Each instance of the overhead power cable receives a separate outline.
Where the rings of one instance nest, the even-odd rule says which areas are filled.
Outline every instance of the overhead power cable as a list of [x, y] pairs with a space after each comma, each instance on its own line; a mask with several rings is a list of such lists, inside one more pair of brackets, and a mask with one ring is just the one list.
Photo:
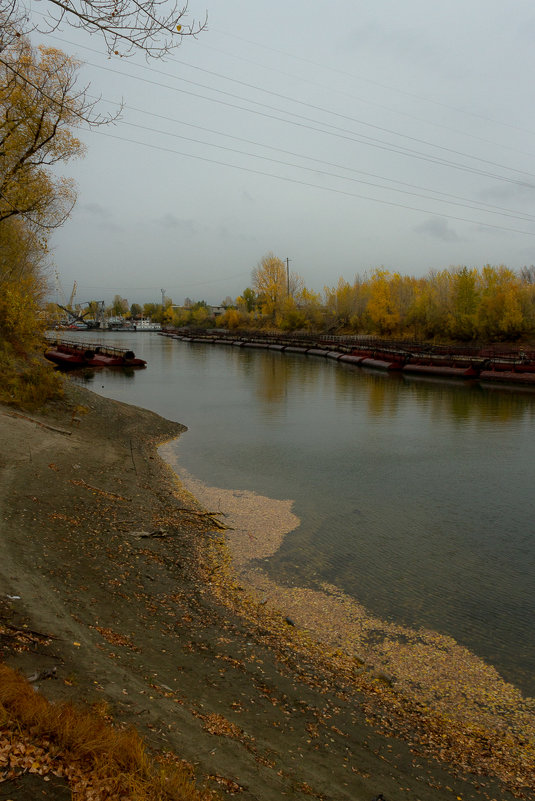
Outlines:
[[[263, 92], [269, 95], [324, 113], [370, 128], [421, 144], [487, 164], [534, 177], [531, 173], [521, 170], [454, 149], [446, 147], [381, 126], [376, 125], [354, 117], [336, 112], [310, 103], [239, 80], [225, 76], [210, 70], [189, 64], [176, 58], [176, 62], [190, 68], [237, 84], [241, 86]], [[160, 74], [167, 75], [158, 69], [154, 71]], [[201, 88], [211, 88], [200, 84]], [[179, 80], [186, 80], [181, 77]]]
[[[535, 174], [461, 151], [443, 146], [380, 126], [303, 101], [236, 79], [221, 74], [217, 72], [189, 64], [176, 58], [175, 61], [190, 68], [275, 97], [370, 128], [417, 143], [501, 169], [535, 178]], [[168, 73], [153, 67], [136, 64], [136, 68], [177, 80], [204, 89], [260, 106], [279, 113], [288, 114], [300, 119], [347, 133], [347, 130], [282, 109], [276, 108], [252, 99], [241, 97], [232, 93], [181, 77], [172, 76]], [[393, 152], [398, 152], [456, 168], [470, 170], [475, 169], [413, 150], [408, 148], [351, 131], [354, 136], [360, 137], [373, 146], [387, 145], [387, 149], [393, 148]], [[143, 81], [147, 80], [105, 66], [88, 62], [91, 66], [121, 75]], [[100, 52], [82, 44], [82, 48], [94, 53]], [[167, 86], [164, 88], [175, 89], [177, 87]]]
[[[174, 86], [165, 85], [155, 81], [137, 76], [131, 76], [127, 73], [97, 64], [89, 63], [93, 67], [104, 70], [145, 83], [177, 92], [264, 117], [284, 122], [299, 127], [354, 142], [359, 142], [378, 149], [403, 155], [431, 163], [456, 169], [465, 172], [535, 189], [535, 185], [521, 180], [496, 174], [474, 167], [463, 165], [406, 148], [383, 142], [375, 138], [353, 132], [327, 123], [323, 123], [316, 120], [269, 106], [260, 102], [239, 98], [245, 102], [249, 102], [262, 107], [295, 117], [299, 120], [303, 120], [325, 126], [329, 129], [319, 128], [291, 119], [283, 119], [274, 115], [237, 105], [233, 103], [202, 95]], [[230, 93], [208, 87], [209, 90], [228, 96], [237, 97]], [[190, 84], [199, 85], [189, 81], [185, 81]]]
[[[473, 134], [465, 129], [460, 129], [417, 116], [406, 111], [360, 96], [337, 87], [329, 86], [308, 78], [270, 66], [238, 54], [206, 44], [204, 40], [196, 43], [196, 48], [205, 49], [245, 63], [253, 65], [260, 69], [278, 74], [296, 81], [314, 86], [315, 89], [322, 89], [333, 92], [359, 102], [405, 118], [423, 124], [489, 145], [513, 152], [517, 155], [523, 155], [535, 159], [535, 153], [527, 152], [511, 146]], [[332, 69], [331, 67], [322, 65], [322, 69]], [[532, 136], [531, 132], [519, 129]], [[394, 88], [390, 87], [391, 91], [397, 92]], [[420, 99], [427, 101], [426, 97]]]
[[[163, 152], [170, 153], [216, 165], [223, 166], [249, 173], [283, 181], [340, 195], [364, 200], [392, 207], [400, 208], [430, 214], [429, 209], [425, 209], [391, 201], [376, 198], [330, 187], [315, 184], [286, 176], [276, 175], [252, 168], [232, 164], [214, 159], [180, 151], [107, 133], [101, 129], [92, 129], [91, 133]], [[527, 231], [493, 224], [440, 212], [441, 217], [492, 229], [513, 232], [535, 237], [535, 231]]]
[[[191, 123], [171, 117], [128, 105], [124, 108], [157, 119], [163, 120], [206, 132], [294, 157], [343, 170], [368, 177], [375, 178], [412, 189], [430, 193], [430, 199], [437, 200], [444, 198], [449, 198], [462, 204], [473, 204], [466, 207], [476, 208], [483, 211], [487, 209], [498, 212], [503, 212], [507, 215], [511, 215], [527, 221], [535, 220], [535, 216], [480, 201], [476, 201], [463, 197], [392, 179], [384, 176], [335, 163], [269, 145]], [[173, 135], [167, 132], [157, 131], [166, 135]], [[264, 158], [253, 153], [253, 157]], [[114, 102], [101, 98], [105, 102]], [[126, 122], [126, 126], [135, 124]], [[185, 138], [177, 134], [177, 138]], [[384, 185], [385, 189], [391, 188]]]
[[391, 91], [468, 116], [525, 133], [534, 136], [535, 132], [503, 121], [494, 119], [432, 98], [370, 79], [361, 75], [356, 75], [329, 65], [323, 65], [310, 59], [260, 43], [251, 41], [239, 35], [215, 30], [227, 38], [232, 38], [252, 45], [256, 48], [261, 48], [297, 61], [312, 65], [351, 78]]
[[506, 217], [521, 220], [525, 222], [535, 222], [535, 215], [517, 214], [513, 212], [493, 210], [472, 204], [451, 200], [433, 197], [432, 195], [385, 186], [368, 181], [321, 170], [316, 167], [308, 167], [275, 159], [267, 156], [251, 153], [210, 142], [200, 141], [191, 137], [186, 137], [176, 133], [164, 131], [135, 123], [124, 122], [121, 124], [141, 130], [173, 137], [189, 142], [219, 149], [224, 151], [262, 160], [275, 164], [307, 171], [337, 179], [381, 189], [386, 189], [390, 191], [437, 202]]

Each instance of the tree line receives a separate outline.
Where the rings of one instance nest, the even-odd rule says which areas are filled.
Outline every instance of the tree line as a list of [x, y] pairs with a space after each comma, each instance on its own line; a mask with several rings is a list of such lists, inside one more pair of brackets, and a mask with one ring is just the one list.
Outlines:
[[357, 275], [351, 282], [341, 277], [335, 286], [325, 286], [322, 294], [307, 289], [300, 275], [288, 271], [286, 263], [271, 253], [263, 258], [252, 272], [252, 283], [235, 299], [227, 298], [222, 303], [225, 310], [214, 319], [207, 304], [202, 301], [188, 308], [174, 308], [170, 299], [154, 310], [154, 317], [164, 324], [179, 326], [217, 326], [230, 329], [249, 328], [347, 333], [393, 338], [412, 338], [439, 341], [514, 341], [535, 336], [535, 267], [526, 267], [516, 272], [503, 265], [474, 268], [459, 266], [439, 271], [431, 270], [425, 277], [416, 277], [378, 268], [363, 276]]

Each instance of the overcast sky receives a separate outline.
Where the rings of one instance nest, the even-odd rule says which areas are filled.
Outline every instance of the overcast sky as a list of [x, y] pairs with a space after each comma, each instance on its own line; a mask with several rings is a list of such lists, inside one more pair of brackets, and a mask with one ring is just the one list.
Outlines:
[[535, 72], [535, 7], [532, 0], [451, 0], [446, 4], [420, 0], [332, 1], [318, 4], [297, 0], [260, 0], [246, 4], [233, 0], [190, 0], [190, 14], [198, 18], [208, 11], [208, 30], [184, 43], [166, 61], [147, 64], [143, 58], [109, 59], [99, 38], [65, 27], [45, 41], [85, 61], [81, 76], [101, 98], [104, 111], [123, 98], [125, 105], [120, 122], [103, 130], [80, 133], [87, 146], [86, 159], [64, 165], [62, 173], [76, 178], [80, 195], [71, 219], [53, 236], [53, 254], [66, 295], [78, 283], [77, 301], [111, 299], [117, 293], [131, 301], [161, 301], [161, 289], [178, 304], [186, 297], [217, 303], [250, 285], [252, 269], [268, 250], [285, 260], [315, 291], [380, 267], [417, 276], [454, 265], [505, 264], [514, 269], [535, 262], [535, 105], [532, 98]]

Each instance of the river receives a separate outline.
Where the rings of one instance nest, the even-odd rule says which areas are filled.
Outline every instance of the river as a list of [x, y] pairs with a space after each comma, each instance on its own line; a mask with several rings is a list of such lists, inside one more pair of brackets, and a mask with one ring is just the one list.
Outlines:
[[450, 636], [490, 664], [525, 693], [535, 696], [535, 645], [532, 632], [535, 615], [535, 531], [533, 509], [535, 419], [535, 392], [383, 374], [314, 357], [177, 341], [149, 333], [123, 334], [76, 333], [68, 338], [126, 347], [148, 361], [146, 370], [88, 371], [80, 381], [105, 396], [148, 408], [188, 426], [189, 431], [173, 444], [180, 468], [209, 487], [250, 492], [275, 500], [290, 500], [299, 522], [274, 555], [262, 560], [261, 570], [281, 585], [316, 587], [328, 581], [381, 618], [416, 628], [422, 626]]

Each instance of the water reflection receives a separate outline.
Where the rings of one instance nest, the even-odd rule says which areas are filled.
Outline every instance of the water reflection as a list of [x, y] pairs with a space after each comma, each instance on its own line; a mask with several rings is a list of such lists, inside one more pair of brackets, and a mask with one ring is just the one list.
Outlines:
[[255, 384], [255, 394], [259, 402], [263, 403], [264, 411], [268, 414], [272, 414], [272, 403], [281, 403], [287, 400], [287, 393], [290, 365], [278, 354], [271, 354], [271, 358], [260, 359]]

